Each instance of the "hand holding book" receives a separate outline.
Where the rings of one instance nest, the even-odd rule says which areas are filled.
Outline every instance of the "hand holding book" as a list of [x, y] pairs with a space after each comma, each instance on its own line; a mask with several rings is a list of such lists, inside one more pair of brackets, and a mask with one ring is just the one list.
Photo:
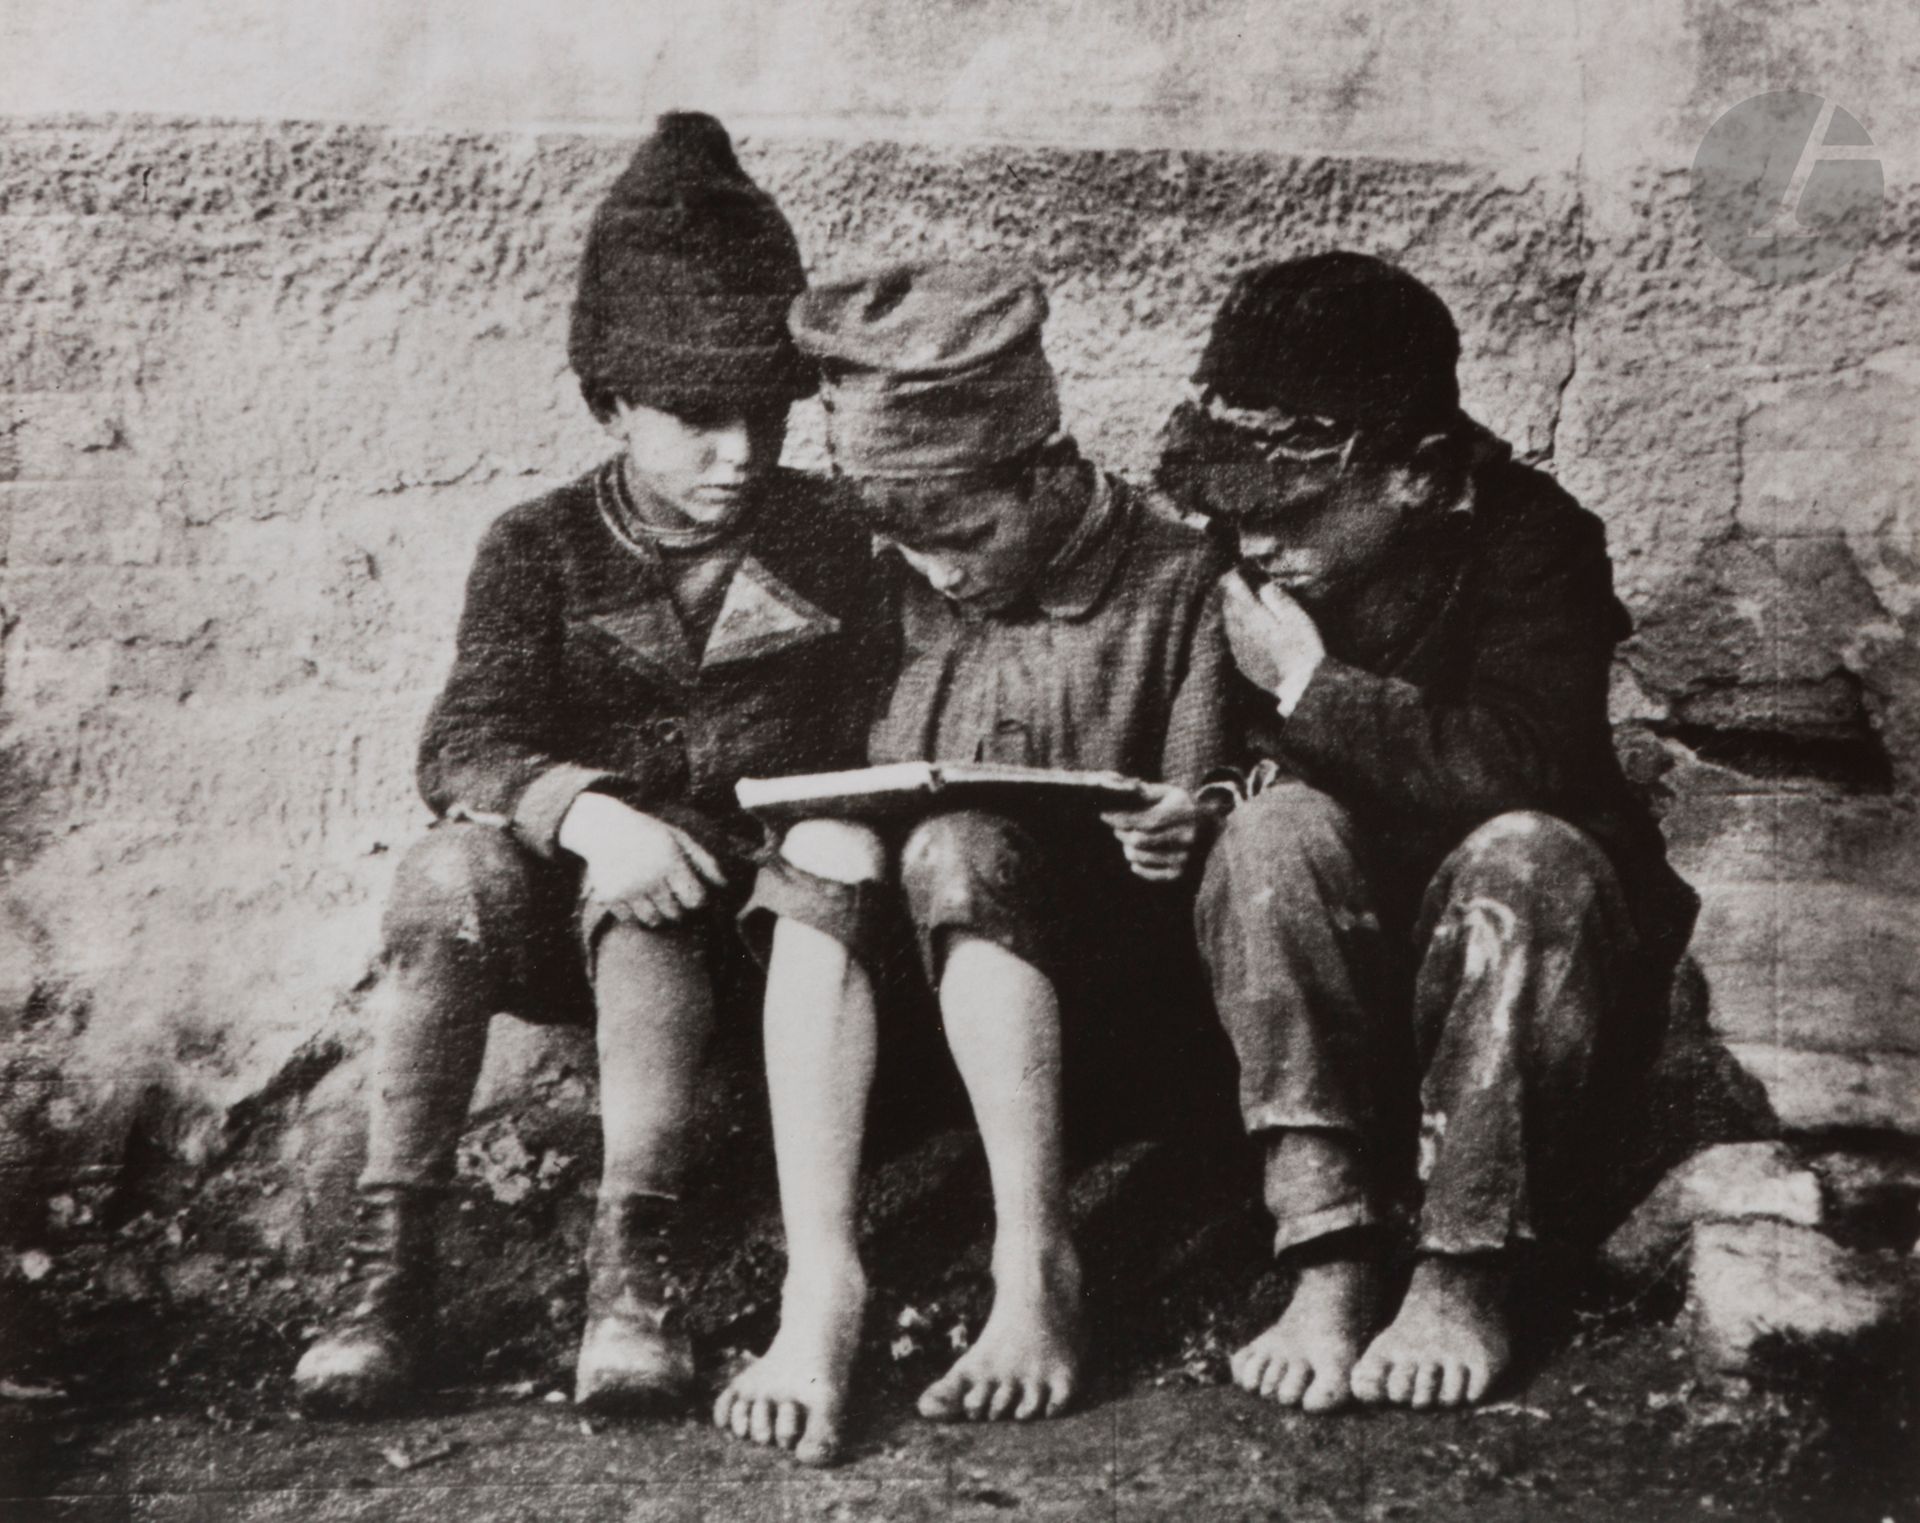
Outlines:
[[1184, 877], [1212, 814], [1187, 790], [1171, 784], [1143, 784], [1150, 800], [1144, 808], [1102, 813], [1102, 822], [1112, 829], [1135, 875], [1150, 881], [1171, 882]]
[[1184, 789], [1108, 771], [1074, 771], [985, 763], [906, 762], [838, 772], [739, 781], [735, 796], [742, 807], [778, 825], [809, 818], [838, 818], [864, 821], [909, 820], [941, 808], [980, 807], [1010, 810], [1077, 809], [1095, 816], [1114, 833], [1134, 873], [1151, 881], [1173, 881], [1183, 876], [1202, 835], [1208, 812]]

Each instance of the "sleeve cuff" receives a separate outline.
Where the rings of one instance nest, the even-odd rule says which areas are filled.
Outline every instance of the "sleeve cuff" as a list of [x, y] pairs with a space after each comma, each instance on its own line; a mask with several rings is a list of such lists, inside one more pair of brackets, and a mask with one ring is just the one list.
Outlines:
[[1246, 783], [1239, 773], [1230, 769], [1219, 769], [1195, 790], [1195, 800], [1223, 817], [1234, 809], [1246, 796]]
[[522, 793], [513, 811], [511, 823], [516, 834], [539, 855], [550, 858], [558, 854], [558, 833], [564, 817], [579, 794], [612, 775], [608, 771], [571, 763], [559, 763], [535, 777]]

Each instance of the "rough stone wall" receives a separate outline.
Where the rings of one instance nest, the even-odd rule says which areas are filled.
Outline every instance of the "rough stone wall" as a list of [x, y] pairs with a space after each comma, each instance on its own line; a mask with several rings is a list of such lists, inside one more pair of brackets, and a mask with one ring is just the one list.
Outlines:
[[[467, 557], [494, 513], [583, 469], [604, 451], [563, 367], [564, 321], [581, 231], [632, 139], [604, 131], [243, 123], [120, 114], [14, 119], [0, 135], [0, 628], [4, 633], [0, 942], [0, 1198], [22, 1208], [138, 1146], [191, 1162], [218, 1155], [265, 1099], [297, 1097], [357, 1043], [378, 912], [394, 859], [426, 819], [409, 783], [416, 730], [446, 665]], [[1637, 770], [1668, 798], [1669, 838], [1708, 902], [1697, 942], [1714, 1020], [1791, 1125], [1920, 1128], [1920, 655], [1919, 193], [1889, 165], [1887, 204], [1871, 244], [1844, 270], [1788, 291], [1752, 286], [1702, 249], [1686, 201], [1686, 156], [1712, 112], [1766, 85], [1901, 80], [1837, 21], [1742, 23], [1708, 6], [1676, 22], [1624, 3], [1586, 33], [1554, 23], [1524, 48], [1480, 5], [1381, 32], [1373, 74], [1266, 82], [1194, 40], [1232, 41], [1218, 5], [1190, 4], [1158, 52], [1185, 72], [1121, 92], [1106, 147], [1087, 147], [1071, 102], [972, 127], [1025, 142], [929, 143], [909, 94], [858, 103], [914, 131], [816, 130], [799, 71], [778, 71], [788, 129], [749, 137], [742, 150], [821, 268], [880, 253], [1008, 253], [1037, 265], [1056, 294], [1049, 335], [1073, 423], [1096, 454], [1135, 474], [1232, 272], [1253, 260], [1342, 244], [1398, 258], [1440, 289], [1462, 321], [1467, 405], [1605, 518], [1640, 634], [1622, 661], [1615, 714]], [[1045, 27], [987, 59], [894, 44], [952, 100], [991, 101], [1007, 74], [1032, 82]], [[1455, 99], [1432, 89], [1415, 43], [1448, 27], [1447, 59], [1483, 36], [1490, 70]], [[351, 1089], [322, 1087], [289, 1146], [351, 1155]], [[513, 1089], [551, 1049], [520, 1039], [491, 1070], [492, 1092]], [[817, 418], [800, 415], [791, 452], [817, 458]], [[1209, 55], [1231, 112], [1202, 107]], [[1292, 136], [1261, 105], [1309, 104]], [[1902, 41], [1920, 29], [1885, 6], [1876, 21]], [[1911, 89], [1890, 88], [1886, 113], [1912, 121]], [[1421, 82], [1428, 104], [1409, 106], [1394, 81]]]

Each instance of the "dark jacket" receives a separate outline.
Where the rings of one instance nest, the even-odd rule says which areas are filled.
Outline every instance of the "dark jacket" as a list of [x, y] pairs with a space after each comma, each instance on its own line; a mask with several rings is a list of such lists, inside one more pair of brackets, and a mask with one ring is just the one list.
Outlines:
[[1273, 704], [1238, 698], [1248, 750], [1349, 805], [1421, 882], [1474, 827], [1507, 810], [1536, 810], [1556, 816], [1592, 835], [1616, 867], [1644, 944], [1667, 967], [1684, 951], [1699, 901], [1668, 865], [1658, 825], [1625, 780], [1612, 744], [1607, 697], [1614, 649], [1631, 631], [1631, 620], [1615, 596], [1603, 525], [1545, 474], [1513, 462], [1503, 446], [1487, 449], [1473, 471], [1467, 504], [1368, 593], [1368, 605], [1314, 610], [1329, 652], [1289, 718], [1281, 720]]
[[590, 786], [687, 827], [716, 845], [739, 849], [756, 836], [732, 801], [738, 778], [859, 765], [883, 654], [869, 538], [832, 507], [821, 484], [795, 473], [778, 472], [752, 510], [745, 557], [735, 572], [703, 652], [694, 649], [652, 551], [615, 533], [601, 497], [614, 462], [499, 517], [482, 538], [469, 579], [453, 669], [428, 718], [418, 760], [420, 791], [436, 814], [498, 821], [543, 855], [554, 853], [559, 824], [576, 795]]

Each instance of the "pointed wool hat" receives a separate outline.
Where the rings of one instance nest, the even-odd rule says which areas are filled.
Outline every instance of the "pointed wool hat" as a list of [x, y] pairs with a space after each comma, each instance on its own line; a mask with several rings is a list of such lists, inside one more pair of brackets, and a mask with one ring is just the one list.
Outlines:
[[582, 257], [567, 354], [589, 404], [602, 416], [614, 398], [671, 412], [699, 412], [787, 402], [813, 391], [813, 375], [792, 344], [785, 322], [787, 308], [806, 285], [800, 252], [790, 225], [772, 199], [742, 170], [724, 126], [706, 114], [679, 112], [662, 115], [594, 215]]

